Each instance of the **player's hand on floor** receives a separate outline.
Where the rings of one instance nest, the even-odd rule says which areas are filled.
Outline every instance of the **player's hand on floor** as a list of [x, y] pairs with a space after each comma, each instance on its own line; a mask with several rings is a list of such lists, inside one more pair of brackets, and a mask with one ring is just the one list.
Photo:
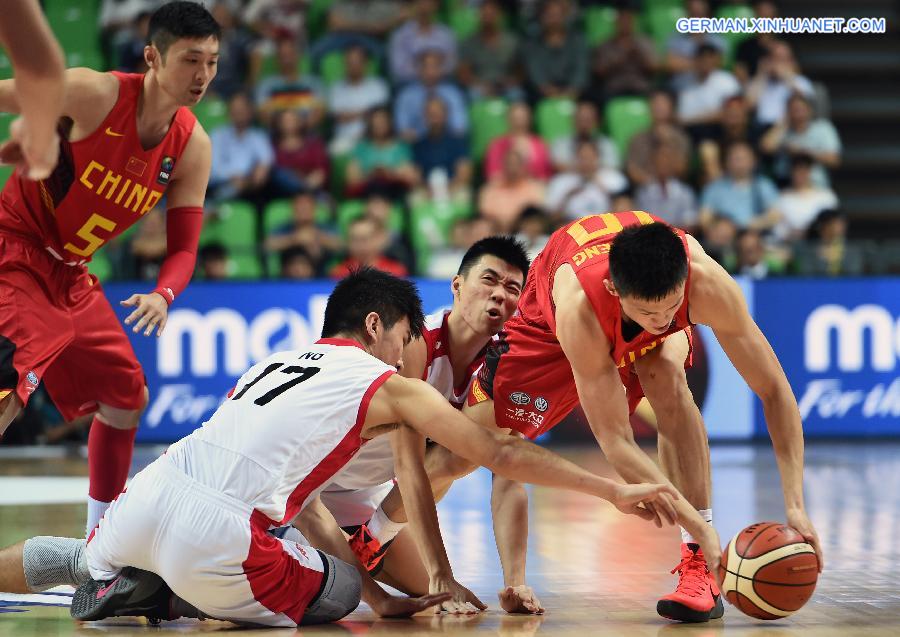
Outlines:
[[543, 614], [544, 609], [532, 588], [526, 585], [520, 585], [515, 587], [509, 586], [498, 592], [498, 596], [501, 608], [509, 613]]
[[787, 523], [799, 532], [804, 538], [806, 542], [812, 546], [815, 551], [817, 557], [819, 574], [823, 571], [824, 561], [820, 542], [816, 531], [804, 509], [789, 509], [787, 512]]
[[718, 534], [711, 525], [707, 525], [708, 529], [703, 535], [703, 537], [697, 538], [695, 533], [695, 538], [699, 544], [707, 563], [708, 568], [710, 572], [715, 578], [721, 590], [722, 584], [721, 559], [722, 555], [721, 546]]
[[416, 598], [392, 596], [388, 595], [383, 598], [372, 608], [380, 617], [390, 617], [399, 618], [408, 617], [432, 607], [437, 606], [449, 600], [451, 596], [449, 592], [427, 595]]
[[679, 498], [677, 490], [673, 486], [666, 484], [653, 484], [642, 483], [638, 484], [619, 484], [614, 495], [613, 504], [623, 513], [636, 515], [645, 520], [654, 522], [657, 527], [662, 527], [664, 523], [675, 524], [677, 520], [677, 513], [672, 501]]
[[435, 614], [444, 611], [454, 614], [472, 614], [487, 609], [486, 605], [468, 589], [459, 583], [451, 576], [437, 576], [430, 578], [429, 593], [434, 594], [438, 593], [449, 592], [452, 596], [450, 600], [443, 602], [440, 606], [435, 608]]
[[166, 324], [168, 311], [168, 303], [162, 295], [155, 292], [148, 294], [134, 294], [126, 300], [121, 301], [121, 305], [136, 308], [124, 321], [126, 325], [135, 324], [131, 331], [137, 333], [144, 329], [144, 336], [152, 335], [155, 328], [157, 332], [157, 337], [161, 335]]

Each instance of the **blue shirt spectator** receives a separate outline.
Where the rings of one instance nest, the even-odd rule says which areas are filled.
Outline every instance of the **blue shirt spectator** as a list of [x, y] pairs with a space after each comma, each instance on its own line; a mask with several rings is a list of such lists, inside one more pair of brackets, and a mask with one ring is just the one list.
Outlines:
[[442, 56], [439, 52], [429, 51], [421, 55], [419, 61], [419, 80], [406, 86], [396, 98], [394, 114], [395, 128], [404, 139], [411, 142], [421, 138], [427, 131], [425, 108], [429, 97], [434, 96], [440, 98], [446, 106], [448, 126], [452, 133], [458, 135], [465, 134], [468, 128], [468, 117], [464, 95], [458, 87], [442, 80]]
[[443, 171], [444, 175], [451, 181], [448, 185], [455, 189], [469, 187], [472, 175], [472, 164], [468, 157], [468, 145], [465, 138], [455, 134], [448, 129], [446, 105], [440, 97], [434, 96], [429, 99], [425, 107], [428, 130], [426, 135], [414, 144], [412, 148], [413, 158], [424, 180], [428, 183], [436, 171]]
[[212, 149], [212, 161], [208, 196], [215, 201], [233, 198], [261, 189], [268, 182], [274, 161], [274, 152], [268, 135], [262, 130], [252, 126], [254, 114], [252, 102], [247, 94], [237, 92], [228, 103], [230, 124], [216, 128], [210, 134]]
[[726, 175], [706, 185], [701, 198], [701, 225], [706, 227], [717, 214], [731, 219], [740, 228], [750, 227], [761, 230], [773, 227], [778, 220], [777, 214], [772, 207], [778, 196], [778, 191], [770, 179], [755, 174], [756, 159], [752, 149], [746, 142], [734, 143], [729, 149], [726, 160]]

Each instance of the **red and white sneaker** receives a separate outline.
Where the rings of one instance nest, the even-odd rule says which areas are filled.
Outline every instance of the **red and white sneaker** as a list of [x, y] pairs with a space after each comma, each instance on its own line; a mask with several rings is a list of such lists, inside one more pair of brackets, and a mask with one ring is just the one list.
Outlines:
[[348, 539], [348, 543], [359, 561], [367, 570], [373, 576], [380, 571], [385, 553], [391, 542], [386, 542], [383, 546], [378, 540], [372, 536], [367, 527], [366, 524], [362, 524]]
[[683, 544], [681, 546], [682, 561], [670, 572], [679, 574], [679, 580], [675, 591], [659, 600], [657, 606], [658, 614], [669, 619], [684, 622], [704, 622], [722, 617], [724, 613], [724, 607], [717, 584], [709, 570], [702, 552], [697, 544]]

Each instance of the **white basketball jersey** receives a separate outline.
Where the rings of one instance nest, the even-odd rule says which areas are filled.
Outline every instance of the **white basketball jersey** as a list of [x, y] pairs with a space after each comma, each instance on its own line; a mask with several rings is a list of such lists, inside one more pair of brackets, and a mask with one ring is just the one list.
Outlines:
[[[469, 389], [484, 358], [484, 350], [468, 365], [464, 380], [458, 387], [453, 384], [453, 367], [449, 353], [449, 339], [448, 320], [450, 310], [436, 312], [426, 317], [423, 336], [427, 349], [426, 364], [422, 379], [434, 387], [454, 406], [461, 409], [466, 399]], [[389, 436], [380, 436], [365, 445], [346, 467], [333, 478], [332, 483], [341, 489], [360, 489], [375, 486], [393, 479], [395, 474], [393, 455]]]
[[351, 340], [325, 338], [305, 349], [277, 353], [255, 365], [240, 378], [229, 396], [202, 427], [170, 447], [167, 454], [183, 471], [201, 483], [248, 504], [274, 524], [290, 521], [334, 474], [342, 468], [363, 443], [360, 435], [371, 396], [397, 369], [376, 359]]

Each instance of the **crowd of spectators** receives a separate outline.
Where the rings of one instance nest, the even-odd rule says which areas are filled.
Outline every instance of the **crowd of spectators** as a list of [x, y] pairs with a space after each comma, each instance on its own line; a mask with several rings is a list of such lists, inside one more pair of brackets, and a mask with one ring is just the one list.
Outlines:
[[[759, 277], [788, 272], [831, 274], [861, 272], [863, 259], [845, 244], [847, 224], [828, 175], [841, 161], [841, 142], [825, 111], [827, 100], [798, 65], [789, 41], [767, 34], [737, 38], [654, 31], [651, 11], [680, 4], [685, 15], [704, 17], [741, 9], [767, 18], [778, 14], [774, 2], [512, 0], [209, 0], [223, 31], [219, 72], [206, 98], [227, 104], [227, 121], [211, 128], [213, 163], [208, 196], [208, 225], [216, 225], [221, 208], [236, 199], [248, 202], [257, 218], [252, 252], [262, 265], [256, 275], [292, 278], [339, 276], [355, 265], [370, 264], [400, 274], [442, 276], [455, 269], [454, 260], [474, 240], [494, 232], [518, 233], [535, 255], [555, 228], [582, 215], [629, 209], [645, 210], [692, 232], [729, 271]], [[142, 71], [141, 45], [155, 0], [103, 0], [103, 45], [120, 70]], [[164, 219], [155, 210], [129, 239], [126, 274], [152, 279], [165, 252]], [[204, 240], [198, 267], [202, 279], [237, 277], [229, 242]], [[638, 107], [623, 128], [612, 114], [623, 101]], [[291, 210], [277, 223], [265, 222], [274, 203]]]

